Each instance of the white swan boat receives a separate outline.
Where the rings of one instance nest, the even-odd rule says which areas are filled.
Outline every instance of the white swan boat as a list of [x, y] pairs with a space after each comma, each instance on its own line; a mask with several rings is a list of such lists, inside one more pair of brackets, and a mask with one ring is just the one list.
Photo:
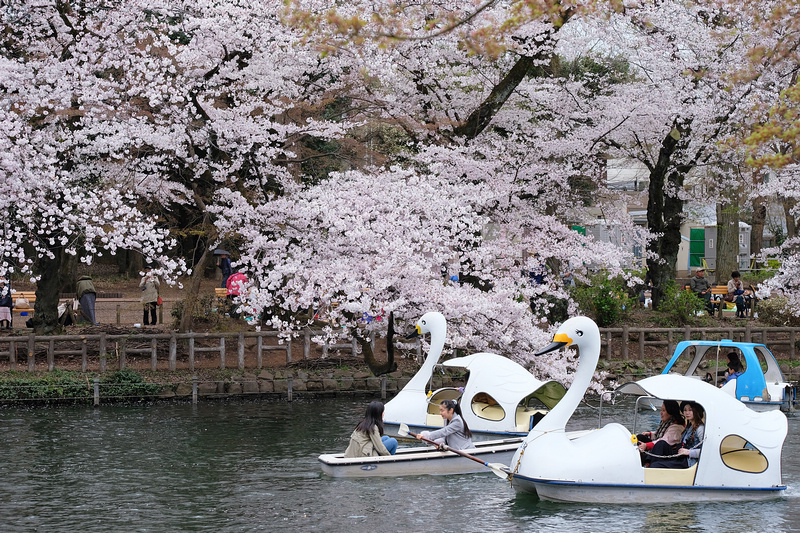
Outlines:
[[643, 468], [638, 450], [632, 442], [633, 432], [615, 422], [578, 436], [565, 434], [566, 424], [586, 392], [599, 359], [600, 337], [596, 324], [586, 317], [576, 317], [566, 321], [558, 330], [551, 345], [540, 353], [566, 346], [576, 346], [579, 351], [580, 359], [574, 382], [562, 400], [532, 429], [512, 459], [508, 471], [512, 486], [518, 491], [535, 492], [543, 499], [557, 501], [607, 503], [652, 503], [759, 500], [779, 497], [786, 488], [781, 482], [781, 452], [788, 428], [786, 417], [781, 411], [756, 412], [722, 390], [694, 378], [670, 374], [659, 375], [621, 386], [616, 392], [651, 396], [659, 399], [694, 400], [706, 409], [705, 435], [699, 460], [693, 467], [682, 469]]
[[489, 472], [490, 463], [502, 463], [507, 464], [522, 441], [520, 437], [491, 441], [476, 442], [473, 448], [454, 452], [426, 446], [399, 447], [395, 455], [370, 457], [350, 458], [343, 457], [343, 453], [333, 454], [323, 454], [318, 457], [324, 473], [334, 477], [361, 477], [463, 474]]
[[523, 437], [565, 394], [565, 386], [555, 381], [544, 382], [537, 379], [521, 365], [505, 357], [490, 353], [479, 353], [444, 361], [441, 366], [452, 369], [461, 369], [468, 372], [468, 378], [463, 388], [449, 387], [428, 391], [428, 384], [441, 356], [446, 336], [446, 320], [440, 312], [428, 312], [416, 324], [417, 334], [430, 333], [430, 350], [421, 368], [400, 392], [385, 405], [384, 427], [387, 433], [397, 435], [400, 424], [406, 423], [413, 431], [434, 430], [444, 425], [438, 409], [439, 402], [446, 399], [456, 399], [461, 405], [462, 415], [473, 434], [473, 441], [478, 441], [516, 436]]

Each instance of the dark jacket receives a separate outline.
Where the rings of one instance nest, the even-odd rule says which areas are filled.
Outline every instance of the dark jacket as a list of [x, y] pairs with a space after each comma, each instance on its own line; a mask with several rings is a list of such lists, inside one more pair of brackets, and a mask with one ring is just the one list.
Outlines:
[[92, 279], [90, 276], [82, 276], [78, 281], [76, 287], [76, 294], [79, 301], [83, 295], [87, 293], [96, 293], [95, 287], [94, 287]]

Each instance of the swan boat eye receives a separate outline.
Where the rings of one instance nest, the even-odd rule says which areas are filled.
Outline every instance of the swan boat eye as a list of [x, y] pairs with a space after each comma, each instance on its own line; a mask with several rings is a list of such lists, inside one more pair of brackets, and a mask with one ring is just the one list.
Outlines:
[[575, 332], [577, 336], [582, 337], [584, 334], [582, 330], [576, 330]]

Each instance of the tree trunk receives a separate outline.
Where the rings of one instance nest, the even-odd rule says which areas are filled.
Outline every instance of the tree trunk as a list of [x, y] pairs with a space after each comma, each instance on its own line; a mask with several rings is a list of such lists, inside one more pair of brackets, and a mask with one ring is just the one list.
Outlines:
[[190, 332], [193, 325], [194, 311], [200, 296], [200, 287], [207, 266], [213, 255], [213, 250], [204, 242], [204, 249], [203, 253], [198, 261], [194, 266], [188, 289], [184, 294], [182, 314], [178, 328], [180, 332]]
[[648, 270], [653, 284], [652, 293], [653, 307], [657, 309], [664, 296], [665, 287], [675, 279], [675, 269], [681, 238], [681, 225], [683, 221], [683, 202], [677, 194], [683, 187], [685, 176], [691, 167], [683, 166], [670, 171], [672, 156], [678, 148], [681, 140], [689, 133], [690, 127], [676, 124], [673, 129], [663, 140], [657, 161], [650, 169], [647, 218], [649, 230], [658, 236], [648, 244], [648, 251], [656, 255], [647, 259]]
[[[759, 255], [763, 247], [763, 234], [766, 221], [767, 208], [762, 198], [757, 198], [752, 201], [752, 214], [751, 225], [752, 229], [750, 239], [750, 252], [755, 258]], [[754, 266], [757, 270], [760, 266], [757, 262]]]
[[724, 203], [717, 204], [717, 233], [715, 281], [719, 284], [726, 283], [733, 271], [738, 270], [739, 237], [739, 213], [738, 206], [731, 203], [729, 199], [724, 199]]
[[44, 255], [37, 259], [34, 272], [41, 276], [37, 283], [33, 322], [34, 331], [37, 335], [57, 333], [61, 329], [58, 320], [58, 306], [60, 291], [65, 279], [63, 267], [65, 254], [63, 248], [52, 249], [53, 259]]

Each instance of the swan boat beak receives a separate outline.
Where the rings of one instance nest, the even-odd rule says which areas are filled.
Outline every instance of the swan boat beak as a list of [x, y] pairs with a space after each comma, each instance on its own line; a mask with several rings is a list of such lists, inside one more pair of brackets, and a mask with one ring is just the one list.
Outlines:
[[405, 338], [407, 340], [413, 339], [422, 336], [422, 334], [421, 329], [419, 325], [415, 325], [415, 330], [408, 334]]
[[551, 344], [535, 353], [534, 355], [539, 356], [572, 344], [573, 340], [564, 333], [556, 333]]

